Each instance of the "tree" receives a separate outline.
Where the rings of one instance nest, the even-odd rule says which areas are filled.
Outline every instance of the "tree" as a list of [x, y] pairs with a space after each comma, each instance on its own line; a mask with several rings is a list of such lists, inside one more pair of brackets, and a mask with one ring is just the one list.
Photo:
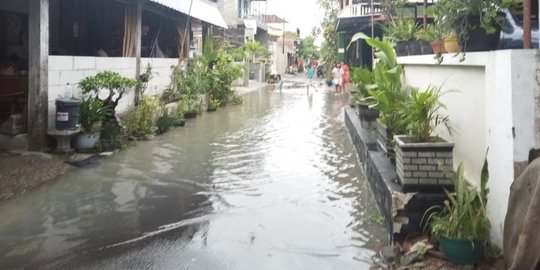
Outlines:
[[[324, 40], [321, 47], [320, 52], [322, 58], [329, 67], [331, 67], [335, 65], [337, 61], [337, 41], [338, 37], [336, 29], [339, 9], [339, 0], [317, 0], [318, 5], [325, 11], [324, 17], [321, 23], [320, 30], [323, 36]], [[332, 70], [328, 67], [327, 72], [329, 72]]]
[[315, 46], [314, 41], [315, 41], [314, 37], [309, 36], [301, 40], [298, 46], [297, 45], [297, 50], [298, 56], [302, 59], [310, 59], [314, 57], [317, 58], [321, 57], [318, 48]]

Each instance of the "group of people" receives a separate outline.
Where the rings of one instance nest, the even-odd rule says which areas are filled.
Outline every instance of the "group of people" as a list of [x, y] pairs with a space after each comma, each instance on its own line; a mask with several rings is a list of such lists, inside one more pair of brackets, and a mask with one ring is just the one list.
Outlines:
[[349, 80], [349, 66], [343, 61], [341, 61], [341, 63], [336, 64], [332, 71], [333, 80], [332, 82], [335, 87], [335, 91], [336, 93], [340, 93], [348, 90]]

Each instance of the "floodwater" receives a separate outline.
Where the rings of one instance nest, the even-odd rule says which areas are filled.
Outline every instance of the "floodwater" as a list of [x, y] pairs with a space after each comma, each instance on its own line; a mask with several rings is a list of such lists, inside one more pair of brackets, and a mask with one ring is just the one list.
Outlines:
[[284, 88], [282, 92], [265, 90], [248, 93], [242, 106], [229, 106], [188, 121], [185, 127], [175, 129], [151, 141], [141, 142], [108, 158], [99, 160], [99, 165], [85, 168], [74, 168], [54, 182], [38, 190], [0, 205], [0, 269], [300, 269], [368, 269], [375, 247], [387, 242], [384, 226], [376, 222], [379, 216], [370, 189], [361, 171], [343, 123], [343, 107], [348, 105], [348, 95], [335, 95], [323, 85], [307, 92], [305, 88]]

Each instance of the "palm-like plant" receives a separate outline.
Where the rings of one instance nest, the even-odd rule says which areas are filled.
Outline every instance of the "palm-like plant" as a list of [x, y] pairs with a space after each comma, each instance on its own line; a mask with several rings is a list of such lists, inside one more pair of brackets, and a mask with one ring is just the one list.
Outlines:
[[401, 116], [400, 118], [403, 123], [402, 126], [406, 129], [408, 133], [412, 135], [421, 142], [429, 142], [433, 141], [432, 133], [435, 128], [440, 125], [445, 125], [449, 129], [448, 123], [449, 121], [448, 116], [441, 116], [439, 113], [439, 109], [447, 107], [439, 101], [440, 92], [437, 88], [430, 86], [424, 91], [420, 91], [416, 89], [411, 90], [409, 99], [404, 104]]
[[401, 17], [393, 18], [390, 22], [388, 26], [384, 26], [384, 30], [385, 34], [390, 40], [394, 42], [407, 41], [414, 39], [418, 29], [418, 25], [413, 19], [409, 19]]

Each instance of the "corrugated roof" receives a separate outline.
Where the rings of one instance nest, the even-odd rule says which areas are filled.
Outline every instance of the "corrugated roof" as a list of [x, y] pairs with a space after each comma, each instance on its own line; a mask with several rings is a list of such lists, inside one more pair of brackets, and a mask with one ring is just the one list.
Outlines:
[[[226, 23], [216, 4], [205, 0], [151, 0], [149, 1], [154, 2], [170, 8], [185, 14], [190, 14], [190, 16], [209, 23], [224, 28], [228, 28]], [[191, 1], [193, 1], [191, 8], [191, 13], [190, 10]]]

